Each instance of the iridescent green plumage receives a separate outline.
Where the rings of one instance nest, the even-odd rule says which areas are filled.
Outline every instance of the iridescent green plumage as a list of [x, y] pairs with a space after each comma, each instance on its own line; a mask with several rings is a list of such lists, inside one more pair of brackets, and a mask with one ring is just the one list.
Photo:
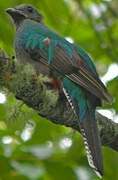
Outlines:
[[[46, 51], [48, 59], [48, 64], [50, 64], [55, 52], [57, 44], [58, 45], [60, 45], [69, 56], [71, 59], [72, 57], [72, 49], [71, 44], [70, 44], [63, 38], [57, 34], [55, 33], [45, 26], [41, 24], [34, 24], [34, 25], [29, 22], [31, 21], [26, 21], [25, 25], [23, 26], [23, 30], [21, 34], [19, 32], [19, 35], [22, 40], [22, 41], [18, 47], [22, 49], [24, 44], [25, 44], [25, 48], [29, 48], [29, 46], [30, 46], [32, 50], [37, 46], [41, 49], [44, 48], [45, 52]], [[46, 39], [47, 36], [50, 40], [51, 46], [50, 46], [47, 48], [46, 48], [44, 43], [43, 40]]]

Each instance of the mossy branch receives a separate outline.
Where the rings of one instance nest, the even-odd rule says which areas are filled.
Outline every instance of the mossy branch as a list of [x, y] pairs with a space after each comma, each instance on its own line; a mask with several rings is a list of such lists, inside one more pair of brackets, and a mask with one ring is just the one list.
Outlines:
[[[53, 87], [49, 78], [47, 77], [41, 76], [43, 75], [37, 76], [37, 75], [34, 69], [29, 65], [23, 65], [19, 64], [10, 57], [4, 52], [0, 49], [0, 86], [3, 87], [7, 88], [10, 92], [12, 92], [17, 99], [21, 100], [27, 105], [37, 111], [40, 116], [44, 117], [54, 123], [67, 126], [79, 131], [79, 128], [78, 121], [69, 104], [64, 96], [62, 98], [62, 95], [58, 95], [57, 91], [55, 91]], [[98, 124], [101, 140], [103, 146], [111, 147], [113, 149], [117, 151], [118, 151], [118, 140], [117, 142], [118, 134], [118, 126], [117, 124], [96, 112], [96, 117]]]

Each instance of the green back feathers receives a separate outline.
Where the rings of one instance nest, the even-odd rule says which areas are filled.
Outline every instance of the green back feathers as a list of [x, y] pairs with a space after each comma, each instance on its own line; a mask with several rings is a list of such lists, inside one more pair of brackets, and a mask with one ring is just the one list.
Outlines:
[[[74, 44], [72, 44], [67, 41], [62, 37], [56, 33], [52, 31], [47, 27], [41, 24], [39, 24], [35, 22], [30, 20], [26, 20], [20, 29], [21, 30], [17, 32], [16, 36], [18, 39], [20, 35], [21, 42], [20, 40], [19, 43], [19, 47], [21, 50], [24, 44], [26, 49], [30, 47], [33, 49], [37, 46], [41, 49], [43, 48], [47, 54], [48, 64], [50, 64], [55, 52], [56, 46], [59, 45], [60, 45], [63, 50], [67, 53], [70, 58], [72, 58], [72, 50], [75, 49], [77, 53], [78, 53], [82, 56], [83, 56], [86, 62], [92, 71], [92, 72], [96, 74], [96, 69], [91, 59], [83, 49], [78, 46]], [[50, 40], [50, 45], [49, 47], [45, 47], [44, 42], [44, 40], [47, 38], [51, 39]]]
[[[65, 39], [49, 29], [49, 28], [41, 24], [37, 24], [37, 23], [33, 21], [27, 20], [20, 29], [21, 30], [17, 32], [16, 37], [19, 38], [19, 35], [22, 42], [19, 43], [19, 47], [21, 50], [24, 44], [26, 49], [30, 47], [29, 46], [33, 49], [37, 46], [41, 49], [44, 48], [45, 52], [46, 51], [48, 59], [48, 64], [50, 64], [55, 51], [57, 45], [60, 45], [65, 51], [69, 56], [71, 59], [72, 57], [72, 49], [70, 45]], [[44, 41], [47, 38], [51, 39], [50, 40], [50, 44], [52, 44], [48, 47], [45, 47], [44, 42]]]

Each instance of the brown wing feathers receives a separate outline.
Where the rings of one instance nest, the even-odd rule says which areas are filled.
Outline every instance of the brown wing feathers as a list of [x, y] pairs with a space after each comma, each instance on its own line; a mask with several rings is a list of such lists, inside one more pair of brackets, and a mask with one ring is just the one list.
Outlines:
[[[52, 69], [54, 70], [54, 69], [67, 77], [72, 81], [77, 84], [81, 86], [91, 93], [98, 97], [98, 98], [102, 99], [108, 103], [110, 103], [112, 102], [112, 98], [111, 96], [104, 85], [101, 81], [98, 76], [98, 74], [94, 74], [91, 70], [87, 64], [85, 59], [84, 58], [84, 57], [79, 54], [74, 50], [73, 49], [73, 53], [72, 60], [69, 56], [60, 46], [57, 46], [53, 57], [50, 65], [48, 65], [47, 59], [47, 55], [43, 49], [40, 52], [42, 58], [41, 59], [41, 63], [44, 63]], [[39, 59], [36, 60], [40, 61]]]
[[[73, 56], [71, 60], [68, 55], [64, 51], [64, 50], [59, 47], [56, 50], [55, 54], [53, 58], [54, 58], [51, 64], [56, 70], [62, 73], [66, 76], [71, 80], [77, 84], [83, 87], [91, 93], [98, 97], [98, 98], [102, 99], [108, 103], [110, 103], [112, 102], [112, 98], [111, 96], [104, 85], [99, 78], [97, 74], [94, 74], [88, 66], [85, 59], [74, 50], [73, 51]], [[60, 68], [57, 68], [57, 67], [60, 63]]]

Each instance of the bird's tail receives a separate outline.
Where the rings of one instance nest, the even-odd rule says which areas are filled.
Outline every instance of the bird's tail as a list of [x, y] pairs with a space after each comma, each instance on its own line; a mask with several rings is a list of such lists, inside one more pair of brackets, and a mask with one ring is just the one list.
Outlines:
[[82, 119], [80, 121], [79, 115], [80, 117], [78, 102], [75, 100], [73, 99], [72, 101], [71, 99], [65, 88], [63, 88], [63, 91], [70, 105], [78, 119], [78, 123], [80, 128], [81, 133], [83, 137], [84, 142], [87, 156], [89, 164], [94, 170], [99, 177], [102, 178], [104, 172], [103, 165], [102, 155], [101, 144], [98, 130], [97, 125], [97, 123], [95, 117], [95, 108], [93, 109], [92, 107], [91, 109], [87, 107], [87, 110], [83, 109], [83, 112], [81, 111], [82, 115], [83, 113], [84, 111], [84, 115]]
[[84, 118], [80, 124], [80, 127], [81, 133], [83, 137], [85, 147], [88, 160], [89, 164], [94, 170], [99, 177], [102, 178], [104, 171], [103, 166], [102, 153], [101, 148], [101, 144], [98, 130], [97, 125], [95, 118], [95, 116], [93, 117], [92, 118], [88, 109]]

